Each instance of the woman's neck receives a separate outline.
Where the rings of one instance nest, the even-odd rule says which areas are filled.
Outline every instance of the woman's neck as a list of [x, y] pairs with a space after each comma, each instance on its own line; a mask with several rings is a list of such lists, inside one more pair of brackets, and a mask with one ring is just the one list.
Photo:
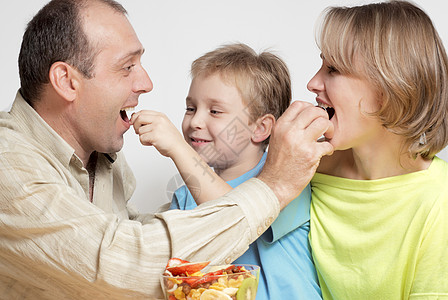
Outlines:
[[323, 158], [318, 170], [318, 172], [345, 178], [365, 180], [371, 180], [401, 175], [424, 170], [430, 166], [431, 160], [423, 158], [419, 156], [414, 159], [397, 143], [392, 143], [382, 142], [377, 145], [373, 145], [361, 147], [340, 151], [336, 151], [332, 156]]

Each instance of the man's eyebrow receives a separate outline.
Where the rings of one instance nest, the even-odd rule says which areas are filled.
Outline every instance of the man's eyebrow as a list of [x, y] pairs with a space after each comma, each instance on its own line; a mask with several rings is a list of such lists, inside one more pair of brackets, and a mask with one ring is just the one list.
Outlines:
[[138, 49], [134, 51], [132, 51], [122, 56], [119, 60], [120, 62], [123, 61], [124, 61], [130, 58], [131, 57], [135, 56], [139, 56], [144, 55], [142, 54], [146, 51], [145, 50], [143, 47], [142, 49]]

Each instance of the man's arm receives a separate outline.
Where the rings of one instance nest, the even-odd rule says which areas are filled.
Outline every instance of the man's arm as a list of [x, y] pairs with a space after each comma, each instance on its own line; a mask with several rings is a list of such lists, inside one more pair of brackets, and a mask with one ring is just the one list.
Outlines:
[[328, 141], [316, 142], [324, 133], [327, 140], [332, 138], [333, 132], [333, 125], [328, 119], [328, 115], [324, 110], [314, 107], [311, 103], [295, 101], [290, 106], [278, 120], [275, 125], [271, 136], [267, 160], [263, 169], [257, 177], [271, 188], [277, 197], [282, 209], [292, 200], [298, 196], [311, 180], [316, 171], [321, 158], [325, 155], [331, 155], [333, 152], [333, 147]]

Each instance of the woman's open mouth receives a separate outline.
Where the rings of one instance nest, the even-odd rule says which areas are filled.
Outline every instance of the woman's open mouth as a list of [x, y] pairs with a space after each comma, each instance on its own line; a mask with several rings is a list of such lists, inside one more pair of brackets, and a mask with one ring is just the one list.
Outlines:
[[330, 120], [334, 115], [335, 113], [335, 109], [334, 108], [327, 105], [323, 103], [318, 103], [317, 107], [319, 107], [326, 111], [329, 117]]

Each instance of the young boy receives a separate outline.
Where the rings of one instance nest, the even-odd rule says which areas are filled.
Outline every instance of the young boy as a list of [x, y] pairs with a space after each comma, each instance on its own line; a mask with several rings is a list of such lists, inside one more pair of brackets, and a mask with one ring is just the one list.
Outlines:
[[[285, 63], [277, 56], [268, 52], [258, 54], [245, 44], [232, 44], [221, 47], [202, 56], [194, 61], [191, 69], [192, 81], [186, 101], [186, 111], [182, 125], [183, 134], [186, 141], [216, 173], [233, 188], [258, 174], [264, 165], [270, 133], [276, 120], [289, 106], [291, 98], [291, 87], [289, 71]], [[261, 266], [261, 276], [256, 299], [321, 299], [320, 290], [310, 252], [308, 238], [309, 226], [310, 186], [285, 209], [284, 209], [268, 230], [239, 258], [234, 263], [256, 264]], [[171, 205], [172, 209], [192, 209], [207, 199], [196, 193], [195, 200], [186, 186], [182, 186], [174, 194]], [[205, 185], [213, 185], [213, 179], [207, 180], [203, 177], [199, 191]]]
[[[269, 52], [258, 54], [245, 44], [231, 44], [219, 48], [204, 55], [193, 62], [191, 71], [192, 81], [186, 101], [187, 107], [182, 126], [184, 138], [164, 114], [152, 111], [142, 111], [134, 113], [131, 119], [134, 129], [140, 136], [141, 144], [155, 146], [161, 154], [172, 159], [186, 184], [175, 192], [171, 205], [172, 209], [192, 209], [198, 205], [218, 197], [247, 180], [258, 175], [266, 160], [266, 151], [271, 131], [276, 121], [289, 105], [291, 97], [290, 75], [286, 65], [280, 58]], [[311, 191], [309, 184], [300, 195], [288, 205], [260, 238], [250, 245], [249, 249], [233, 263], [261, 265], [261, 273], [256, 300], [273, 299], [322, 299], [308, 241]]]

